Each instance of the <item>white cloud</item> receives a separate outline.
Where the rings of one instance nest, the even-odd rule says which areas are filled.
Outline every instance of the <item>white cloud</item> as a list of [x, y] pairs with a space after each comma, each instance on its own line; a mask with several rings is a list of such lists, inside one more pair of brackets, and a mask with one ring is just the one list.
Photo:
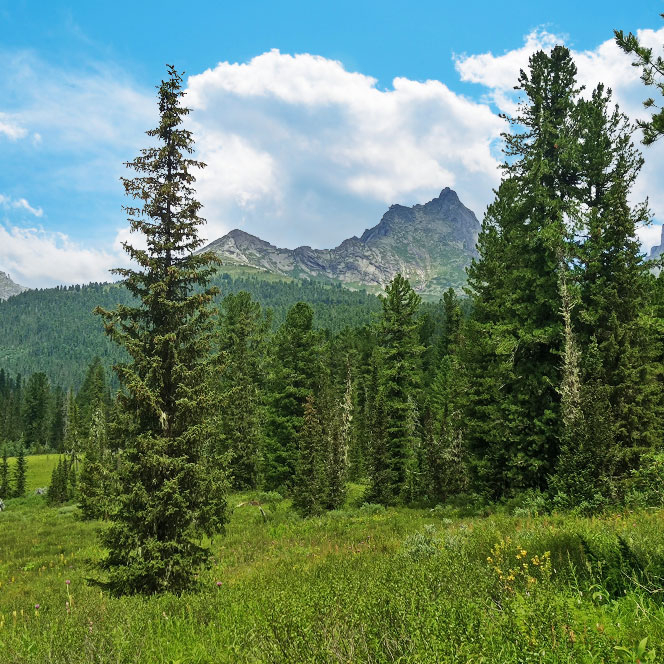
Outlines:
[[120, 257], [116, 254], [108, 251], [86, 248], [75, 242], [63, 233], [53, 233], [37, 228], [21, 228], [0, 223], [0, 265], [3, 271], [9, 272], [17, 283], [31, 287], [42, 287], [63, 284], [70, 284], [113, 280], [108, 270], [119, 265]]
[[4, 209], [24, 210], [34, 216], [39, 217], [43, 217], [43, 211], [41, 207], [36, 208], [30, 205], [28, 201], [24, 198], [14, 199], [6, 195], [0, 194], [0, 204]]
[[653, 246], [659, 246], [664, 238], [662, 238], [662, 232], [663, 228], [662, 225], [656, 224], [651, 224], [647, 226], [642, 226], [637, 229], [637, 235], [641, 243], [643, 250], [648, 255]]
[[204, 234], [211, 239], [237, 226], [288, 247], [304, 243], [327, 248], [377, 222], [390, 203], [421, 203], [436, 196], [445, 185], [455, 188], [464, 202], [481, 215], [499, 178], [498, 161], [492, 149], [504, 124], [487, 106], [459, 96], [439, 81], [420, 82], [396, 77], [391, 89], [380, 90], [374, 77], [346, 71], [340, 62], [309, 54], [289, 55], [273, 50], [242, 64], [221, 62], [215, 68], [189, 78], [186, 103], [194, 109], [191, 119], [201, 159], [209, 165], [199, 178], [198, 189], [209, 225]]
[[[537, 30], [528, 35], [522, 47], [497, 55], [490, 53], [456, 57], [456, 67], [463, 81], [480, 84], [487, 89], [487, 98], [502, 111], [509, 114], [515, 111], [517, 94], [513, 89], [521, 69], [527, 69], [529, 56], [537, 49], [548, 49], [557, 43], [564, 43], [565, 39], [542, 30]], [[631, 66], [632, 58], [621, 51], [610, 38], [594, 49], [580, 51], [572, 49], [572, 56], [578, 68], [578, 82], [586, 87], [583, 94], [587, 95], [601, 82], [613, 90], [615, 100], [624, 112], [633, 119], [648, 117], [641, 101], [654, 92], [645, 88], [639, 77], [639, 70]], [[643, 149], [645, 164], [633, 191], [634, 201], [649, 198], [650, 207], [657, 219], [664, 222], [664, 189], [661, 185], [661, 175], [664, 170], [664, 141], [660, 141], [654, 145]], [[657, 30], [639, 30], [637, 34], [642, 43], [660, 53], [664, 42], [664, 28]], [[641, 237], [648, 240], [655, 231], [651, 227], [643, 230]], [[640, 140], [640, 133], [636, 133], [635, 140]]]
[[28, 131], [7, 113], [0, 112], [0, 135], [3, 135], [11, 140], [15, 140], [23, 138], [27, 135]]

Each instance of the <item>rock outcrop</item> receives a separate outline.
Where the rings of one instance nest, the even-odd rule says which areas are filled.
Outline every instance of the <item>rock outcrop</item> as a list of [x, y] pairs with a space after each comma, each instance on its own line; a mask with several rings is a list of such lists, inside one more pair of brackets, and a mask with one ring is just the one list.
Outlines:
[[446, 187], [438, 197], [425, 204], [411, 207], [392, 205], [377, 225], [364, 231], [361, 237], [351, 237], [333, 249], [323, 250], [302, 246], [292, 250], [279, 248], [257, 237], [237, 229], [210, 244], [201, 251], [211, 250], [218, 254], [224, 264], [253, 268], [288, 277], [316, 279], [333, 283], [340, 283], [348, 287], [380, 291], [398, 272], [408, 278], [415, 289], [425, 295], [437, 297], [450, 286], [458, 290], [465, 284], [465, 269], [476, 252], [475, 247], [480, 225], [474, 213], [462, 204], [454, 190]]
[[0, 300], [5, 300], [10, 297], [21, 293], [29, 289], [20, 285], [19, 285], [12, 281], [10, 277], [7, 273], [0, 271]]

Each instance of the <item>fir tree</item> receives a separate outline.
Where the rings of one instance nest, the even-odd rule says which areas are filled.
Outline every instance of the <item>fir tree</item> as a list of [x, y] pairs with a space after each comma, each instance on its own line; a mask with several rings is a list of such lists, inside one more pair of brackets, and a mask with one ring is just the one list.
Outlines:
[[78, 485], [79, 490], [80, 508], [85, 519], [106, 518], [110, 511], [110, 497], [114, 491], [111, 481], [111, 454], [108, 448], [107, 431], [104, 412], [100, 405], [93, 415]]
[[599, 85], [588, 100], [580, 100], [578, 107], [580, 134], [580, 161], [583, 169], [579, 216], [583, 241], [578, 243], [576, 267], [581, 288], [581, 302], [578, 327], [582, 344], [587, 346], [592, 338], [596, 342], [601, 365], [600, 373], [594, 380], [603, 383], [608, 389], [609, 404], [615, 426], [615, 446], [606, 452], [614, 458], [614, 472], [624, 477], [637, 465], [640, 455], [652, 446], [659, 437], [658, 398], [655, 391], [650, 323], [644, 314], [649, 308], [649, 265], [643, 260], [636, 228], [650, 219], [646, 205], [629, 206], [630, 191], [644, 161], [631, 140], [632, 128], [627, 118], [611, 105], [611, 93]]
[[66, 412], [65, 395], [61, 387], [56, 387], [53, 391], [52, 407], [49, 422], [48, 444], [50, 449], [57, 452], [64, 452], [64, 443], [66, 424]]
[[367, 501], [385, 505], [395, 501], [394, 490], [395, 484], [388, 441], [386, 401], [380, 378], [382, 371], [380, 354], [376, 348], [370, 360], [370, 373], [367, 388], [365, 411], [365, 416], [367, 423], [367, 449], [369, 477], [369, 484], [365, 496]]
[[262, 431], [261, 423], [262, 407], [262, 369], [265, 350], [265, 340], [270, 320], [262, 318], [260, 305], [246, 292], [227, 295], [223, 301], [219, 344], [224, 368], [221, 377], [222, 408], [220, 420], [220, 442], [223, 452], [229, 452], [234, 487], [239, 490], [254, 488], [258, 485]]
[[459, 493], [466, 488], [468, 481], [463, 436], [463, 423], [462, 412], [465, 392], [463, 367], [460, 360], [462, 314], [458, 299], [453, 290], [449, 289], [443, 296], [445, 322], [439, 345], [440, 358], [437, 371], [430, 387], [424, 408], [422, 458], [422, 485], [420, 494], [429, 501], [442, 502], [450, 495]]
[[338, 509], [343, 506], [346, 495], [346, 482], [348, 470], [348, 452], [350, 444], [352, 421], [353, 402], [351, 372], [348, 365], [345, 390], [341, 402], [337, 404], [333, 412], [332, 425], [328, 434], [328, 450], [326, 462], [327, 491], [326, 496], [326, 508], [331, 509]]
[[182, 106], [182, 77], [169, 65], [167, 78], [158, 88], [160, 126], [146, 133], [158, 142], [126, 165], [138, 174], [122, 180], [127, 194], [141, 203], [141, 207], [126, 207], [132, 230], [142, 234], [148, 248], [138, 249], [125, 242], [124, 248], [140, 269], [116, 269], [139, 305], [121, 305], [114, 311], [97, 310], [104, 317], [107, 334], [130, 353], [130, 360], [115, 367], [124, 389], [118, 396], [124, 450], [117, 474], [118, 494], [103, 541], [109, 551], [102, 565], [109, 571], [109, 586], [114, 593], [182, 591], [193, 585], [200, 566], [208, 561], [209, 551], [201, 545], [202, 537], [220, 531], [227, 518], [225, 475], [213, 453], [211, 415], [215, 400], [211, 385], [210, 349], [212, 326], [211, 303], [216, 289], [206, 288], [218, 262], [210, 253], [192, 254], [202, 243], [198, 234], [200, 204], [194, 198], [192, 170], [203, 165], [189, 157], [193, 151], [192, 133], [180, 127], [189, 110]]
[[[614, 31], [616, 44], [627, 54], [634, 54], [636, 58], [633, 65], [642, 69], [641, 79], [645, 85], [654, 87], [664, 96], [664, 59], [661, 55], [653, 56], [653, 49], [644, 46], [632, 32], [627, 35], [621, 30]], [[651, 97], [644, 101], [644, 107], [648, 109], [654, 109], [649, 120], [638, 120], [637, 124], [643, 131], [643, 143], [647, 145], [652, 144], [664, 134], [664, 108], [656, 103], [656, 101]], [[664, 14], [660, 15], [664, 18]]]
[[312, 395], [318, 368], [318, 335], [313, 329], [313, 311], [307, 303], [298, 303], [289, 310], [284, 323], [277, 332], [273, 341], [273, 367], [270, 385], [270, 401], [267, 416], [264, 462], [264, 482], [267, 489], [288, 491], [291, 487], [298, 457], [298, 435], [303, 422], [304, 404], [308, 396]]
[[76, 401], [79, 413], [81, 435], [87, 437], [95, 413], [100, 407], [106, 412], [111, 404], [110, 391], [107, 384], [105, 369], [99, 357], [95, 357], [89, 367], [82, 385], [76, 396]]
[[478, 244], [479, 257], [468, 270], [474, 312], [467, 333], [468, 350], [465, 360], [468, 371], [467, 439], [480, 487], [495, 497], [528, 488], [544, 488], [557, 458], [560, 430], [559, 404], [560, 364], [562, 331], [557, 273], [561, 251], [566, 257], [572, 229], [567, 226], [567, 219], [574, 216], [579, 170], [574, 112], [577, 97], [576, 68], [566, 47], [556, 47], [548, 54], [540, 51], [531, 56], [529, 72], [521, 72], [518, 87], [526, 96], [511, 124], [515, 133], [505, 134], [507, 162], [504, 166], [504, 178], [483, 222]]
[[61, 456], [52, 472], [50, 484], [48, 490], [47, 499], [50, 505], [55, 505], [65, 503], [69, 498], [69, 477], [70, 469], [67, 457]]
[[25, 390], [23, 408], [23, 426], [25, 445], [34, 452], [46, 446], [50, 395], [50, 388], [47, 376], [43, 373], [35, 373], [29, 379]]
[[408, 474], [412, 473], [416, 447], [419, 443], [416, 433], [416, 401], [420, 384], [419, 358], [422, 350], [419, 340], [419, 321], [417, 316], [421, 299], [411, 288], [408, 281], [398, 273], [385, 290], [385, 294], [382, 298], [383, 311], [379, 326], [380, 352], [380, 370], [378, 394], [385, 412], [386, 420], [384, 426], [387, 450], [387, 461], [389, 465], [389, 482], [384, 494], [388, 503], [395, 501], [401, 497], [411, 479]]
[[293, 505], [298, 512], [304, 516], [312, 516], [318, 514], [322, 511], [326, 492], [325, 470], [326, 472], [325, 455], [326, 447], [319, 417], [315, 405], [314, 397], [310, 394], [306, 398], [303, 411], [303, 420], [298, 436], [298, 453], [295, 476], [293, 480]]

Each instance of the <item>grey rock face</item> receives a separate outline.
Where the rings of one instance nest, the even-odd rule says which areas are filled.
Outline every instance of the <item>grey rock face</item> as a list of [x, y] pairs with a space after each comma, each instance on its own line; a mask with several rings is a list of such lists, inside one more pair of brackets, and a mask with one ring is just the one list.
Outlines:
[[5, 300], [10, 297], [21, 293], [29, 289], [20, 285], [13, 282], [7, 273], [0, 271], [0, 300]]
[[318, 250], [304, 245], [293, 250], [279, 248], [243, 231], [236, 229], [205, 247], [202, 251], [213, 251], [218, 254], [224, 264], [250, 267], [289, 277], [318, 279], [351, 287], [380, 291], [398, 272], [408, 278], [415, 289], [426, 295], [439, 296], [449, 287], [460, 289], [465, 282], [465, 269], [476, 252], [475, 247], [480, 225], [474, 213], [463, 205], [453, 190], [445, 188], [438, 197], [425, 204], [411, 207], [392, 205], [377, 225], [364, 231], [361, 237], [350, 237], [334, 249]]
[[650, 255], [651, 259], [657, 258], [664, 253], [664, 226], [662, 226], [660, 245], [652, 247]]

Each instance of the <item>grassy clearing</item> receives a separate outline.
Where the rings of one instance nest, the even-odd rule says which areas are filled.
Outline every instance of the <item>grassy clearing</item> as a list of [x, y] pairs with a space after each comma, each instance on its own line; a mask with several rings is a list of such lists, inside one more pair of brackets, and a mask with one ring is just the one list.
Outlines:
[[[587, 519], [568, 516], [457, 518], [439, 511], [348, 507], [320, 518], [303, 520], [293, 514], [287, 501], [263, 499], [267, 522], [255, 505], [238, 506], [250, 495], [233, 496], [234, 514], [226, 535], [213, 540], [214, 566], [200, 576], [201, 591], [183, 596], [111, 598], [85, 579], [96, 574], [91, 566], [101, 555], [94, 536], [99, 524], [80, 522], [76, 507], [50, 508], [37, 496], [8, 501], [9, 509], [0, 515], [0, 660], [3, 664], [95, 662], [99, 663], [338, 662], [654, 662], [664, 661], [664, 609], [661, 601], [664, 552], [664, 511], [650, 511]], [[48, 462], [35, 462], [28, 467], [36, 472]], [[628, 546], [622, 554], [618, 534]], [[31, 478], [31, 486], [45, 484]]]
[[[26, 490], [28, 494], [33, 492], [37, 488], [49, 487], [52, 472], [57, 463], [59, 456], [56, 454], [45, 454], [43, 455], [32, 455], [26, 457], [27, 467], [27, 473]], [[13, 472], [13, 468], [16, 462], [16, 457], [9, 457], [8, 462], [10, 470], [10, 477]]]

